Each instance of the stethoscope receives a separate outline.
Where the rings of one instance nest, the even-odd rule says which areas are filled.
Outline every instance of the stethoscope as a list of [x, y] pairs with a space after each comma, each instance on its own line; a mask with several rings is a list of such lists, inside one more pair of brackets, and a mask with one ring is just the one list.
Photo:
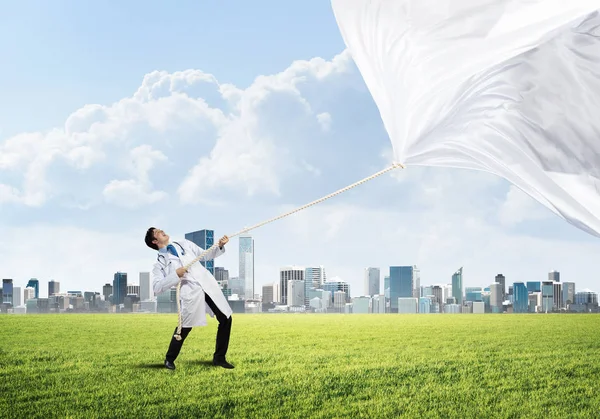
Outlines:
[[[162, 272], [163, 270], [163, 274], [166, 274], [165, 269], [167, 266], [171, 264], [171, 263], [170, 259], [168, 263], [166, 262], [166, 258], [163, 254], [159, 254], [157, 258], [157, 261], [162, 265], [161, 268]], [[173, 244], [175, 244], [181, 248], [181, 256], [185, 255], [185, 249], [177, 242], [173, 242]], [[165, 260], [161, 262], [161, 258]]]

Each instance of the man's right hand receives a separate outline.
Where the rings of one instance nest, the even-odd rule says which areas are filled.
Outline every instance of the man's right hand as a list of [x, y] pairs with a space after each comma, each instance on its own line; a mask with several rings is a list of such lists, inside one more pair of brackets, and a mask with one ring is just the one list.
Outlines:
[[184, 276], [187, 271], [184, 266], [179, 268], [177, 268], [176, 271], [177, 274], [180, 278]]

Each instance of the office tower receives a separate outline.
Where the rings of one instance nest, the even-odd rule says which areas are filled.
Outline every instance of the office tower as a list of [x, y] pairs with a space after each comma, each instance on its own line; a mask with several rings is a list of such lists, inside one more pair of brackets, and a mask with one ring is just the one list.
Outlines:
[[502, 274], [497, 274], [495, 278], [495, 283], [500, 284], [501, 286], [501, 295], [502, 301], [504, 301], [506, 296], [506, 280], [504, 275]]
[[390, 299], [390, 277], [391, 276], [387, 275], [385, 276], [384, 277], [384, 296], [386, 299]]
[[541, 282], [539, 281], [528, 281], [527, 284], [528, 293], [541, 292]]
[[542, 281], [542, 312], [550, 312], [553, 310], [554, 302], [554, 281]]
[[414, 284], [413, 293], [413, 298], [417, 298], [417, 300], [419, 299], [421, 295], [420, 276], [420, 269], [415, 266], [413, 268], [413, 286]]
[[456, 304], [462, 305], [463, 301], [463, 267], [460, 267], [452, 276], [452, 297], [454, 297]]
[[124, 304], [124, 299], [127, 294], [127, 273], [118, 272], [114, 274], [113, 287], [113, 304], [115, 305]]
[[372, 267], [366, 267], [364, 273], [364, 296], [372, 296], [379, 295], [380, 291], [380, 269]]
[[523, 282], [515, 282], [513, 285], [514, 300], [513, 305], [513, 311], [516, 313], [527, 313], [529, 304], [529, 297], [527, 288]]
[[[24, 291], [24, 299], [23, 303], [26, 304], [28, 300], [36, 300], [35, 295], [35, 289], [31, 287], [26, 287]], [[36, 308], [37, 306], [37, 301], [36, 303]]]
[[[501, 282], [497, 282], [490, 285], [491, 292], [490, 301], [490, 305], [492, 313], [502, 313], [503, 309], [503, 304], [502, 306], [503, 299], [503, 295], [502, 291], [503, 283]], [[504, 280], [502, 276], [502, 281]]]
[[548, 281], [555, 282], [560, 282], [560, 273], [557, 271], [554, 270], [548, 273]]
[[292, 305], [290, 301], [288, 304], [288, 281], [293, 280], [300, 281], [304, 281], [305, 268], [301, 267], [291, 266], [280, 267], [280, 282], [279, 280], [280, 288], [279, 301], [282, 305]]
[[[207, 250], [214, 245], [214, 231], [212, 230], [203, 229], [195, 232], [186, 233], [184, 237], [188, 240], [194, 243], [198, 246], [204, 250]], [[199, 261], [213, 276], [214, 274], [214, 260], [210, 260], [208, 261]]]
[[350, 286], [347, 282], [343, 280], [338, 277], [332, 277], [326, 281], [322, 288], [330, 293], [331, 297], [330, 303], [335, 303], [335, 293], [339, 291], [344, 293], [345, 297], [345, 303], [351, 302], [350, 291]]
[[23, 296], [21, 292], [21, 287], [14, 287], [13, 290], [13, 307], [18, 307], [22, 305], [23, 305], [22, 298]]
[[132, 285], [127, 285], [127, 295], [134, 295], [138, 297], [139, 299], [140, 291], [140, 286], [135, 284], [130, 284]]
[[11, 279], [3, 279], [2, 282], [3, 283], [2, 290], [2, 303], [6, 304], [13, 305], [13, 280]]
[[223, 287], [223, 285], [228, 285], [229, 277], [229, 271], [222, 267], [215, 267], [215, 275], [214, 273], [215, 278], [219, 284]]
[[150, 274], [149, 272], [139, 272], [140, 291], [139, 289], [140, 294], [139, 295], [140, 301], [145, 301], [150, 300], [152, 295], [151, 291]]
[[562, 308], [563, 307], [562, 300], [562, 283], [558, 282], [554, 282], [553, 285], [553, 307], [558, 310]]
[[566, 307], [566, 306], [574, 303], [575, 301], [575, 283], [573, 282], [565, 282], [564, 281], [562, 290], [563, 298], [563, 306]]
[[28, 283], [26, 287], [30, 287], [34, 289], [35, 291], [35, 293], [34, 298], [37, 299], [39, 298], [39, 281], [35, 278], [31, 278], [28, 282]]
[[325, 268], [322, 265], [317, 267], [309, 267], [305, 268], [304, 283], [305, 281], [305, 306], [308, 307], [309, 305], [309, 300], [308, 296], [311, 289], [320, 289], [325, 282], [326, 278]]
[[413, 266], [390, 266], [390, 310], [393, 314], [398, 312], [398, 298], [410, 298], [413, 294]]
[[60, 292], [60, 282], [54, 281], [55, 280], [50, 280], [48, 283], [48, 295], [49, 297], [53, 295], [61, 293]]
[[246, 300], [254, 299], [254, 241], [252, 237], [248, 235], [243, 235], [239, 237], [239, 278], [242, 282], [244, 286], [244, 294]]
[[273, 303], [274, 301], [274, 293], [273, 284], [267, 284], [269, 285], [264, 285], [262, 288], [262, 303], [265, 304]]
[[108, 302], [110, 301], [110, 297], [113, 293], [113, 288], [111, 284], [109, 283], [108, 283], [103, 286], [103, 293], [105, 301]]
[[304, 306], [305, 299], [304, 290], [304, 280], [288, 280], [288, 296], [287, 300], [289, 306]]

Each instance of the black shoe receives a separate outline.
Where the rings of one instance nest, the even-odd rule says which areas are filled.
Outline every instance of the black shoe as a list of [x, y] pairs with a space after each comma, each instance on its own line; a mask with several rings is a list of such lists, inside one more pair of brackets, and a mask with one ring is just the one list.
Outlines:
[[169, 360], [165, 360], [164, 364], [166, 368], [171, 370], [175, 370], [176, 367], [175, 366], [174, 362], [168, 361]]
[[229, 369], [233, 369], [234, 367], [233, 365], [224, 360], [213, 359], [213, 365], [218, 366]]

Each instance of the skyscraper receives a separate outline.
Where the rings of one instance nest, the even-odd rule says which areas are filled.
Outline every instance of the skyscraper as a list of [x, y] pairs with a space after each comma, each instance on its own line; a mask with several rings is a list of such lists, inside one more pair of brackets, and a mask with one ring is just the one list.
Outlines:
[[113, 288], [111, 284], [109, 283], [108, 283], [103, 286], [103, 294], [106, 302], [109, 302], [110, 298], [110, 297], [113, 293]]
[[413, 268], [413, 287], [414, 285], [413, 292], [413, 297], [419, 299], [421, 295], [420, 278], [420, 269], [418, 269], [415, 265]]
[[548, 281], [556, 282], [560, 282], [560, 273], [557, 271], [554, 270], [548, 273]]
[[51, 296], [55, 294], [59, 294], [60, 292], [60, 282], [59, 282], [52, 280], [48, 282], [48, 296]]
[[568, 306], [566, 305], [574, 304], [575, 300], [575, 283], [573, 282], [565, 282], [564, 281], [562, 290], [563, 296], [563, 306]]
[[279, 293], [280, 291], [279, 302], [283, 305], [291, 305], [291, 302], [288, 302], [288, 281], [294, 280], [295, 281], [304, 281], [305, 268], [301, 267], [291, 266], [280, 267], [280, 286]]
[[[186, 233], [184, 238], [191, 241], [204, 250], [206, 250], [213, 246], [214, 242], [214, 231], [212, 230], [203, 229], [198, 231]], [[214, 276], [214, 260], [210, 260], [205, 262], [200, 260], [200, 263]]]
[[35, 294], [34, 298], [37, 299], [39, 298], [39, 281], [35, 278], [31, 278], [28, 282], [26, 288], [29, 287], [33, 288], [35, 290]]
[[245, 300], [254, 299], [254, 241], [252, 237], [248, 235], [243, 235], [239, 237], [239, 279], [244, 282]]
[[398, 298], [408, 298], [413, 296], [413, 266], [390, 266], [390, 308], [392, 313], [398, 313]]
[[498, 274], [495, 278], [495, 283], [500, 284], [501, 286], [500, 291], [501, 289], [501, 296], [503, 302], [505, 300], [506, 292], [506, 280], [504, 275], [502, 274]]
[[304, 292], [305, 298], [305, 307], [309, 307], [310, 303], [309, 298], [309, 291], [314, 288], [314, 289], [318, 289], [322, 287], [326, 280], [325, 268], [322, 265], [317, 267], [308, 267], [305, 269], [304, 282], [305, 288]]
[[150, 272], [140, 272], [139, 275], [140, 296], [139, 294], [140, 301], [146, 301], [151, 299], [151, 295]]
[[13, 280], [11, 279], [3, 279], [2, 282], [3, 282], [2, 291], [2, 303], [7, 304], [13, 305]]
[[18, 307], [22, 305], [22, 291], [20, 287], [14, 287], [13, 290], [13, 307]]
[[113, 287], [113, 304], [116, 305], [123, 304], [125, 298], [127, 294], [127, 273], [118, 272], [114, 274]]
[[502, 313], [503, 309], [503, 283], [499, 282], [491, 284], [490, 289], [491, 287], [490, 305], [493, 313]]
[[364, 273], [364, 296], [374, 296], [380, 294], [380, 269], [372, 267], [366, 267]]
[[513, 293], [514, 297], [513, 310], [516, 313], [527, 313], [528, 311], [529, 300], [528, 291], [526, 285], [522, 282], [516, 282], [513, 286]]
[[462, 275], [463, 267], [460, 267], [452, 276], [452, 297], [455, 297], [456, 304], [463, 305], [463, 279]]

